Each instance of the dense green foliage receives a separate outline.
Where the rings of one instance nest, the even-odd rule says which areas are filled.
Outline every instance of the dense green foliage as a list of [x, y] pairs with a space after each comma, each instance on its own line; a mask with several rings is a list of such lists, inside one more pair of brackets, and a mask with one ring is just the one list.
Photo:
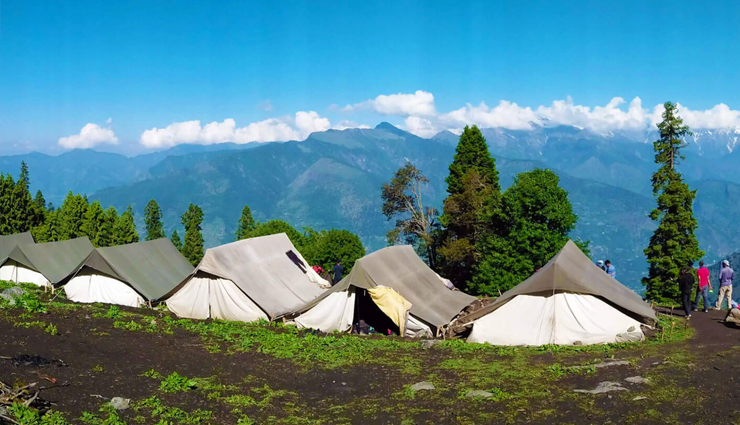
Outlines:
[[235, 241], [247, 238], [250, 233], [255, 230], [257, 224], [254, 219], [252, 215], [251, 210], [248, 206], [244, 206], [241, 217], [240, 217], [237, 229], [235, 236]]
[[453, 160], [449, 168], [450, 173], [446, 180], [449, 196], [445, 199], [443, 214], [440, 218], [440, 222], [444, 229], [441, 235], [440, 260], [439, 267], [441, 272], [448, 277], [459, 287], [466, 287], [470, 282], [481, 256], [479, 250], [480, 242], [486, 235], [486, 228], [483, 211], [485, 204], [490, 209], [498, 206], [500, 194], [500, 187], [494, 159], [490, 155], [486, 141], [478, 128], [474, 126], [465, 128], [460, 137]]
[[43, 202], [43, 196], [38, 191], [36, 200], [33, 199], [29, 191], [30, 178], [28, 168], [24, 162], [22, 162], [18, 181], [16, 182], [11, 175], [4, 176], [0, 174], [0, 234], [8, 234], [24, 232], [28, 231], [42, 223], [44, 218], [44, 208], [39, 208], [39, 203]]
[[[491, 232], [480, 244], [480, 249], [483, 254], [471, 286], [472, 293], [494, 295], [507, 290], [524, 280], [550, 260], [556, 253], [560, 251], [569, 239], [568, 235], [575, 227], [577, 216], [573, 213], [567, 192], [559, 186], [559, 177], [550, 170], [539, 169], [520, 174], [515, 180], [514, 185], [504, 192], [501, 198], [501, 210], [497, 206], [488, 212]], [[587, 243], [577, 242], [580, 248], [588, 254]]]
[[170, 239], [172, 244], [180, 251], [182, 250], [182, 242], [177, 231], [178, 230], [174, 230], [172, 234]]
[[144, 219], [146, 231], [146, 240], [149, 241], [166, 237], [162, 221], [162, 210], [156, 201], [152, 198], [147, 204], [144, 211]]
[[182, 223], [186, 230], [184, 243], [181, 251], [183, 255], [194, 266], [198, 264], [203, 257], [204, 253], [204, 242], [202, 234], [203, 210], [198, 206], [190, 203], [188, 210], [182, 216]]
[[657, 302], [680, 301], [680, 293], [677, 283], [680, 268], [691, 266], [705, 254], [700, 249], [695, 233], [698, 226], [693, 213], [693, 202], [696, 196], [696, 191], [691, 191], [676, 168], [679, 162], [685, 158], [680, 152], [686, 145], [683, 139], [692, 133], [677, 114], [677, 105], [668, 101], [664, 106], [663, 121], [657, 125], [660, 132], [660, 139], [654, 142], [655, 162], [659, 167], [652, 179], [653, 193], [657, 199], [657, 206], [650, 214], [650, 218], [660, 223], [650, 240], [649, 246], [644, 250], [649, 266], [648, 276], [642, 279], [646, 289], [646, 297]]
[[434, 207], [425, 206], [422, 198], [423, 192], [429, 181], [424, 174], [409, 161], [404, 166], [396, 171], [391, 181], [382, 185], [381, 198], [383, 202], [381, 210], [388, 220], [396, 219], [394, 228], [387, 233], [387, 243], [391, 245], [401, 241], [414, 246], [418, 253], [429, 262], [430, 266], [435, 267], [436, 260], [435, 239], [439, 226], [437, 219], [438, 212]]
[[331, 230], [318, 232], [310, 230], [306, 241], [306, 245], [302, 253], [307, 261], [312, 265], [316, 265], [320, 266], [327, 271], [331, 270], [334, 264], [341, 261], [345, 275], [349, 273], [357, 260], [365, 255], [365, 249], [358, 236], [346, 230], [331, 229]]
[[135, 225], [134, 213], [132, 208], [130, 205], [123, 214], [119, 217], [114, 226], [115, 244], [120, 245], [134, 243], [139, 241], [139, 236], [136, 230]]

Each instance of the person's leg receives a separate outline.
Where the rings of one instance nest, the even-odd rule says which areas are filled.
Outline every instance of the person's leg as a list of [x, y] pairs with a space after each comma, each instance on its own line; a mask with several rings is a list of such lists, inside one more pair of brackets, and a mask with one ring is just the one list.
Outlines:
[[720, 287], [718, 291], [718, 298], [715, 307], [718, 311], [721, 307], [724, 295], [724, 287]]
[[727, 291], [726, 296], [728, 308], [729, 311], [732, 307], [732, 285], [728, 286], [727, 287]]
[[702, 293], [701, 289], [699, 288], [697, 288], [697, 290], [693, 306], [693, 310], [696, 311], [698, 310], [699, 306], [700, 297]]
[[685, 312], [685, 316], [688, 317], [690, 316], [691, 310], [690, 298], [691, 294], [689, 293], [682, 293], [682, 299]]
[[705, 286], [702, 291], [702, 295], [704, 306], [703, 311], [706, 312], [707, 312], [709, 308], [708, 297], [709, 293], [708, 286]]

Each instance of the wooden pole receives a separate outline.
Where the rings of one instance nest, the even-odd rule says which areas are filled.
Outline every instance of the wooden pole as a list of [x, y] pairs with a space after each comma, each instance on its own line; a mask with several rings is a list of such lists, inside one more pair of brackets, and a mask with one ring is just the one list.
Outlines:
[[665, 328], [661, 328], [662, 332], [661, 330], [661, 341], [665, 340], [664, 339], [665, 332]]
[[669, 336], [670, 339], [672, 336], [675, 325], [675, 322], [672, 321], [671, 330]]

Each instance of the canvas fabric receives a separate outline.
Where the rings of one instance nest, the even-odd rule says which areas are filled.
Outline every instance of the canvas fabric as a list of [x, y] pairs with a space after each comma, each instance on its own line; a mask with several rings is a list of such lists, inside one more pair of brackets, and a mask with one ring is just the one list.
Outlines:
[[558, 293], [553, 295], [518, 295], [495, 311], [477, 320], [468, 339], [469, 342], [487, 342], [494, 345], [525, 346], [538, 346], [550, 344], [565, 345], [581, 344], [583, 345], [619, 342], [631, 338], [641, 339], [640, 322], [615, 308], [596, 296], [570, 293]]
[[87, 237], [83, 237], [58, 242], [21, 244], [15, 247], [7, 258], [41, 274], [49, 284], [56, 285], [75, 273], [88, 256], [94, 251], [94, 247]]
[[443, 279], [432, 270], [420, 259], [410, 245], [388, 247], [372, 253], [358, 260], [347, 276], [315, 301], [304, 306], [300, 311], [307, 312], [332, 294], [346, 291], [351, 287], [369, 289], [379, 286], [391, 287], [412, 304], [410, 313], [427, 324], [437, 327], [445, 326], [466, 307], [477, 298], [458, 291], [448, 289]]
[[[192, 279], [197, 273], [203, 273], [232, 282], [246, 298], [241, 298], [245, 304], [247, 299], [272, 320], [294, 313], [304, 305], [314, 300], [321, 295], [330, 284], [316, 273], [293, 245], [285, 232], [274, 235], [246, 239], [206, 250], [203, 259], [188, 279]], [[228, 298], [238, 303], [239, 299], [234, 292], [230, 295], [209, 291], [208, 299], [213, 313], [214, 306]], [[165, 298], [172, 298], [187, 284], [186, 280]], [[187, 302], [181, 294], [178, 303]], [[193, 298], [189, 302], [201, 302]], [[232, 288], [225, 285], [220, 288]]]
[[129, 286], [146, 301], [157, 301], [172, 290], [193, 272], [193, 267], [172, 244], [169, 239], [163, 238], [154, 240], [111, 247], [97, 248], [87, 257], [75, 275], [85, 268], [91, 269], [99, 275], [103, 275], [117, 280]]
[[572, 241], [568, 241], [562, 250], [556, 255], [543, 267], [529, 278], [515, 287], [501, 295], [498, 299], [488, 306], [469, 315], [466, 319], [475, 320], [491, 313], [502, 307], [520, 295], [539, 295], [543, 296], [552, 295], [561, 292], [596, 296], [609, 303], [621, 309], [627, 314], [644, 323], [651, 326], [658, 322], [653, 310], [642, 298], [594, 265], [591, 261]]
[[378, 286], [367, 290], [372, 300], [382, 312], [386, 314], [399, 328], [399, 335], [405, 335], [405, 330], [408, 313], [412, 306], [408, 301], [392, 288], [384, 286]]
[[317, 329], [327, 333], [336, 332], [345, 332], [351, 329], [354, 318], [354, 313], [356, 294], [356, 290], [350, 287], [347, 291], [335, 292], [326, 297], [319, 303], [315, 307], [295, 318], [295, 322], [298, 328]]
[[132, 307], [139, 307], [145, 303], [144, 298], [131, 287], [120, 280], [112, 277], [101, 274], [90, 268], [84, 268], [65, 284], [63, 288], [68, 299], [75, 302], [86, 303], [99, 303], [114, 304]]
[[0, 280], [10, 281], [17, 283], [31, 283], [41, 287], [50, 285], [48, 281], [44, 275], [21, 264], [13, 260], [6, 260], [4, 264], [0, 268]]
[[30, 232], [21, 233], [9, 235], [0, 235], [0, 264], [5, 262], [9, 255], [18, 245], [23, 244], [31, 244], [35, 243], [33, 236]]

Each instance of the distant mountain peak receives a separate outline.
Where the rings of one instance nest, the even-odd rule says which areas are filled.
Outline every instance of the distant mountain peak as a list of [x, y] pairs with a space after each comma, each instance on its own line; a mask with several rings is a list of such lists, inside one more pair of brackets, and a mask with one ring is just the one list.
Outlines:
[[405, 131], [387, 122], [382, 122], [376, 126], [375, 129], [378, 130], [383, 130], [398, 134], [402, 134], [406, 133]]

